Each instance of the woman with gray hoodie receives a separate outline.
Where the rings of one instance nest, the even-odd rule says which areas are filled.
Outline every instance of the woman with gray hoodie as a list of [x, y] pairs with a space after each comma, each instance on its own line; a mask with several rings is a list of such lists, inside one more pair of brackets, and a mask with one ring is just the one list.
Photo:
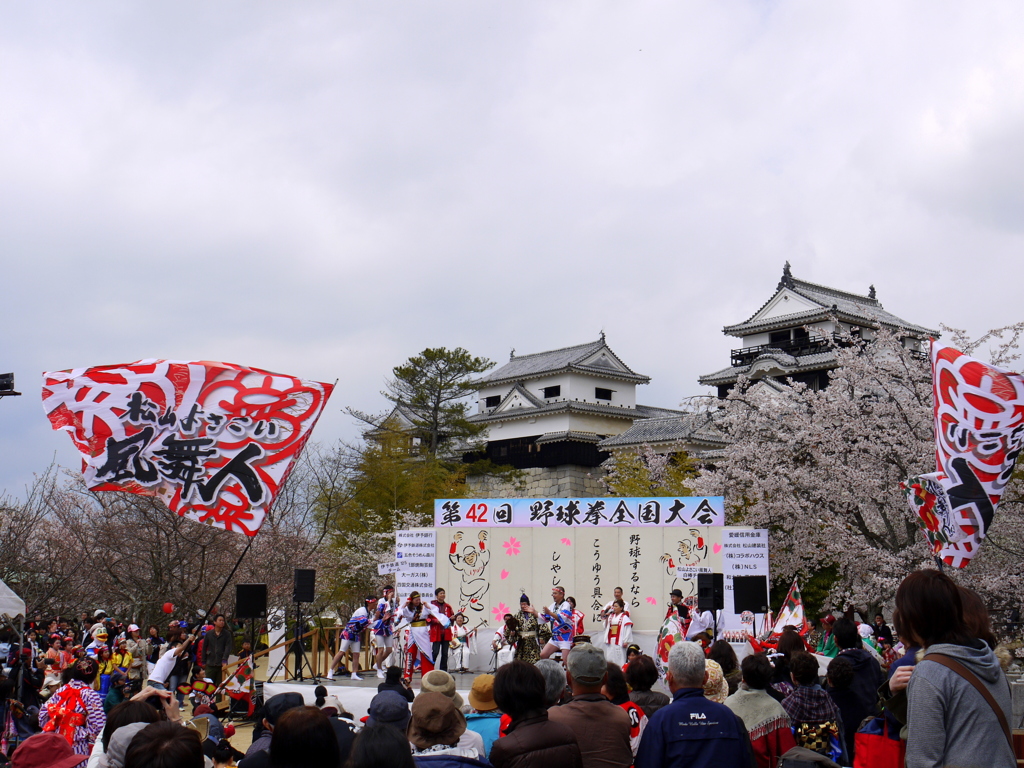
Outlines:
[[911, 675], [908, 687], [908, 736], [905, 768], [939, 768], [945, 766], [964, 768], [1016, 768], [1008, 726], [1011, 715], [1010, 689], [997, 658], [986, 643], [970, 636], [958, 587], [948, 576], [936, 570], [915, 571], [903, 580], [895, 595], [902, 628], [911, 644], [924, 648], [924, 654]]

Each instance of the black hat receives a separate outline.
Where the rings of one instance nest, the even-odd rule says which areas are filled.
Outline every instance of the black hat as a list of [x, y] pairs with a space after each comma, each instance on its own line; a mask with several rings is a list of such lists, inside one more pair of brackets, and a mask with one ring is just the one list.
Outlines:
[[283, 713], [291, 709], [304, 706], [304, 701], [303, 697], [300, 693], [292, 692], [288, 692], [275, 695], [268, 699], [264, 705], [264, 718], [273, 726]]
[[671, 598], [672, 597], [677, 597], [682, 598], [683, 596], [682, 592], [678, 589], [674, 589], [669, 593]]
[[369, 708], [367, 724], [386, 723], [393, 725], [404, 733], [410, 720], [411, 715], [408, 702], [403, 696], [394, 691], [382, 691], [375, 695], [370, 703]]

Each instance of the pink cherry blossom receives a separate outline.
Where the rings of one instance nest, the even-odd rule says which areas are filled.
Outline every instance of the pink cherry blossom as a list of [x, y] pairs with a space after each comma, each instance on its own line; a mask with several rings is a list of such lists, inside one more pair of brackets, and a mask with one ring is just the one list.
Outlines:
[[503, 542], [503, 546], [505, 549], [506, 556], [514, 556], [519, 554], [521, 550], [521, 542], [514, 537], [510, 537], [508, 541]]

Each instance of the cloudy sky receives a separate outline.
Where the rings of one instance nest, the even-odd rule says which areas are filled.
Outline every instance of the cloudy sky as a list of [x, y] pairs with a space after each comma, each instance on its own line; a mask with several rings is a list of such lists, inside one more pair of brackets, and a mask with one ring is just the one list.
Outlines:
[[653, 378], [641, 402], [670, 407], [701, 390], [696, 378], [726, 365], [733, 345], [720, 328], [748, 318], [772, 293], [787, 259], [799, 278], [859, 292], [874, 284], [886, 309], [917, 324], [963, 326], [974, 333], [1023, 319], [1024, 7], [1019, 2], [817, 2], [430, 2], [27, 3], [6, 5], [0, 32], [0, 238], [3, 290], [0, 371], [14, 371], [23, 397], [0, 400], [0, 489], [16, 495], [53, 460], [76, 467], [69, 439], [50, 430], [39, 402], [39, 372], [156, 357], [231, 361], [339, 384], [314, 438], [327, 442], [356, 433], [342, 406], [382, 411], [379, 391], [390, 368], [427, 346], [460, 346], [495, 360], [595, 339], [601, 330], [627, 364]]

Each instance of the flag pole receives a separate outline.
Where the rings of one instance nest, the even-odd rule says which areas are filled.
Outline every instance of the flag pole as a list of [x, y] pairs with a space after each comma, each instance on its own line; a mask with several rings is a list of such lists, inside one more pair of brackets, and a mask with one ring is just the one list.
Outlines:
[[211, 613], [218, 604], [224, 592], [250, 548], [255, 538], [255, 534], [249, 538], [247, 545], [239, 557], [231, 571], [213, 601], [206, 614], [206, 619], [208, 622]]

